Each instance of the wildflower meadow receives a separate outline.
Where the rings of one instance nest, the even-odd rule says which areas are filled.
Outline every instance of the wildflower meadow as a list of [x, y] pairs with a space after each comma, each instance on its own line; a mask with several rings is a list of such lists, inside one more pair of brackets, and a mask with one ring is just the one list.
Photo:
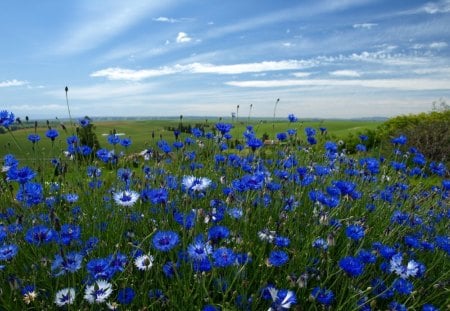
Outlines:
[[[384, 154], [366, 149], [366, 137], [362, 134], [355, 153], [347, 153], [340, 143], [332, 140], [326, 128], [304, 127], [294, 115], [289, 115], [283, 123], [285, 130], [272, 134], [273, 139], [267, 142], [258, 135], [255, 126], [248, 125], [242, 133], [232, 133], [233, 123], [219, 122], [207, 128], [193, 127], [188, 134], [174, 129], [171, 140], [155, 137], [144, 146], [134, 146], [139, 152], [132, 152], [133, 137], [121, 136], [114, 132], [95, 141], [83, 138], [83, 131], [92, 125], [92, 120], [84, 118], [70, 124], [63, 130], [48, 126], [43, 136], [30, 127], [27, 141], [21, 141], [10, 131], [11, 142], [24, 151], [21, 155], [3, 153], [0, 204], [0, 310], [359, 310], [448, 310], [450, 306], [449, 172], [444, 163], [427, 160], [418, 146], [414, 148], [406, 147], [408, 137], [400, 135], [391, 139], [392, 151]], [[2, 111], [0, 125], [8, 130], [17, 120], [12, 112]], [[50, 147], [41, 149], [44, 140]]]

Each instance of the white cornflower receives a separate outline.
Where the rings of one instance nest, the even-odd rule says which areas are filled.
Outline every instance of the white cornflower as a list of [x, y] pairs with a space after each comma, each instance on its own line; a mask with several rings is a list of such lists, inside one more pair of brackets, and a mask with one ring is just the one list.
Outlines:
[[126, 190], [122, 191], [113, 193], [113, 197], [117, 205], [129, 207], [133, 206], [138, 199], [140, 194], [136, 192], [131, 190]]
[[112, 294], [112, 284], [104, 280], [97, 280], [94, 284], [86, 287], [84, 298], [91, 304], [96, 303], [101, 303], [105, 302], [108, 297]]
[[143, 271], [151, 269], [151, 268], [153, 265], [154, 257], [150, 255], [145, 254], [136, 258], [134, 262], [135, 265], [138, 269]]
[[184, 176], [182, 182], [183, 187], [187, 190], [190, 191], [198, 191], [196, 192], [202, 191], [209, 187], [212, 181], [208, 178], [204, 177], [199, 178], [194, 176]]
[[66, 305], [73, 304], [75, 300], [75, 290], [72, 288], [66, 288], [59, 290], [56, 294], [55, 299], [54, 301], [56, 305], [60, 307]]

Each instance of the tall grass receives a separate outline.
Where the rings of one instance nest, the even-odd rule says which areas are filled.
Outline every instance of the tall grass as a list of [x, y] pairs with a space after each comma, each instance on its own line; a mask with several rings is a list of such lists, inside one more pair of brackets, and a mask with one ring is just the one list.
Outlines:
[[[63, 132], [51, 143], [44, 133], [27, 157], [29, 170], [11, 154], [4, 157], [0, 202], [0, 307], [5, 310], [57, 310], [59, 305], [69, 310], [96, 310], [101, 309], [144, 310], [283, 310], [291, 308], [301, 310], [396, 310], [447, 309], [450, 303], [450, 239], [448, 232], [450, 181], [444, 177], [449, 172], [442, 164], [424, 161], [417, 150], [405, 150], [401, 140], [395, 141], [395, 154], [371, 156], [363, 151], [350, 157], [316, 127], [316, 134], [300, 122], [272, 123], [274, 144], [264, 146], [257, 126], [247, 128], [225, 123], [214, 124], [205, 132], [195, 131], [191, 134], [151, 136], [141, 145], [126, 146], [125, 136], [99, 137], [103, 148], [94, 154], [83, 150], [75, 141], [68, 145], [66, 139], [70, 135]], [[24, 140], [18, 143], [31, 151], [31, 142]], [[70, 297], [68, 289], [76, 294]]]

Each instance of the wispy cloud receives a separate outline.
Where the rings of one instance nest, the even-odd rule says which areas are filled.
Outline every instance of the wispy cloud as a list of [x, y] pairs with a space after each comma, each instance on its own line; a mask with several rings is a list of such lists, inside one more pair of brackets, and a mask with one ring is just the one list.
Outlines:
[[208, 74], [221, 74], [225, 75], [230, 74], [255, 73], [273, 71], [296, 70], [313, 67], [314, 63], [310, 61], [298, 60], [285, 60], [281, 61], [266, 61], [255, 63], [246, 63], [226, 65], [217, 65], [206, 63], [193, 63], [182, 65], [178, 64], [173, 66], [167, 66], [156, 69], [144, 69], [138, 70], [119, 68], [108, 68], [93, 72], [90, 76], [93, 77], [104, 77], [110, 80], [121, 80], [138, 81], [149, 78], [185, 72], [187, 73]]
[[166, 23], [177, 23], [182, 22], [193, 21], [196, 19], [190, 18], [171, 18], [163, 16], [161, 16], [159, 17], [151, 19], [154, 21]]
[[434, 42], [429, 45], [429, 47], [432, 49], [440, 49], [445, 48], [449, 45], [445, 42]]
[[296, 77], [301, 78], [309, 77], [312, 73], [308, 72], [296, 72], [292, 74], [292, 75]]
[[176, 42], [179, 43], [184, 43], [189, 42], [193, 39], [186, 34], [188, 33], [183, 32], [179, 32], [176, 38]]
[[72, 54], [91, 50], [104, 43], [116, 36], [121, 34], [135, 25], [151, 14], [153, 15], [164, 7], [169, 6], [171, 1], [133, 1], [129, 2], [115, 1], [102, 2], [101, 4], [97, 5], [90, 1], [82, 1], [78, 12], [75, 12], [75, 16], [80, 16], [70, 27], [64, 34], [61, 42], [58, 42], [55, 48], [56, 52], [62, 54]]
[[173, 18], [163, 17], [159, 17], [157, 18], [153, 18], [153, 21], [163, 22], [170, 23], [175, 23], [180, 21], [178, 20]]
[[359, 72], [352, 70], [338, 70], [328, 73], [333, 76], [344, 77], [359, 77], [361, 76]]
[[377, 26], [379, 24], [373, 23], [362, 23], [358, 24], [354, 24], [353, 27], [353, 28], [360, 29], [372, 29], [372, 28]]
[[420, 14], [432, 14], [445, 13], [449, 13], [450, 11], [450, 0], [442, 0], [440, 1], [428, 2], [416, 8], [409, 10], [401, 12], [400, 13], [401, 15]]
[[288, 87], [292, 87], [303, 86], [307, 87], [311, 86], [330, 87], [357, 87], [376, 88], [414, 91], [437, 90], [450, 90], [450, 79], [446, 80], [430, 79], [365, 79], [340, 80], [320, 79], [312, 79], [310, 80], [259, 80], [237, 81], [229, 81], [225, 83], [231, 86], [251, 88], [265, 88]]
[[23, 81], [14, 79], [12, 80], [0, 81], [0, 88], [4, 88], [11, 87], [21, 86], [29, 84], [29, 82], [25, 81]]
[[435, 2], [429, 2], [422, 6], [419, 10], [420, 10], [426, 13], [430, 14], [445, 13], [450, 12], [450, 1], [448, 0], [441, 0], [443, 1]]
[[300, 18], [309, 18], [313, 16], [325, 13], [337, 12], [364, 5], [368, 3], [374, 2], [374, 0], [327, 0], [323, 1], [318, 1], [313, 4], [311, 3], [299, 5], [296, 7], [281, 10], [267, 14], [262, 15], [239, 21], [234, 22], [228, 25], [213, 28], [205, 34], [205, 38], [211, 38], [220, 37], [229, 34], [254, 29], [260, 28], [264, 26], [284, 21], [298, 20]]

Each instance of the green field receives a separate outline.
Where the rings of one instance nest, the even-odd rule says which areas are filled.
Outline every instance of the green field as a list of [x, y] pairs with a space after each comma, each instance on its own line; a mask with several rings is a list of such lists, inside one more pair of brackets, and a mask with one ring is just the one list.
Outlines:
[[[252, 118], [249, 122], [233, 122], [234, 127], [231, 132], [233, 139], [243, 140], [241, 135], [245, 130], [246, 126], [250, 125], [254, 127], [255, 133], [259, 137], [266, 133], [271, 139], [276, 137], [276, 133], [282, 132], [289, 128], [296, 129], [299, 135], [304, 135], [304, 128], [309, 127], [315, 128], [319, 134], [319, 127], [325, 127], [331, 139], [345, 139], [350, 133], [357, 134], [367, 129], [374, 129], [382, 123], [381, 121], [349, 120], [310, 120], [293, 123], [278, 120], [274, 122], [269, 119], [258, 120]], [[147, 146], [152, 145], [152, 141], [163, 139], [169, 141], [174, 139], [173, 131], [167, 131], [167, 127], [178, 127], [181, 121], [177, 118], [170, 119], [144, 120], [97, 121], [93, 119], [99, 141], [102, 147], [107, 147], [106, 135], [114, 130], [126, 137], [131, 138], [133, 143], [130, 148], [129, 152], [140, 152]], [[11, 153], [22, 159], [26, 159], [33, 156], [35, 152], [44, 157], [52, 157], [61, 155], [58, 151], [65, 150], [66, 146], [65, 138], [75, 133], [75, 127], [71, 127], [69, 122], [65, 122], [66, 131], [63, 130], [59, 123], [53, 123], [49, 125], [58, 130], [60, 135], [54, 142], [53, 149], [51, 141], [44, 136], [48, 128], [45, 122], [38, 122], [37, 134], [41, 135], [41, 140], [33, 151], [32, 145], [27, 139], [28, 135], [34, 132], [34, 123], [25, 124], [23, 128], [10, 133], [0, 134], [1, 155]], [[220, 118], [208, 119], [187, 119], [182, 121], [183, 125], [190, 124], [193, 128], [197, 124], [206, 125], [212, 132], [215, 123], [220, 122]], [[231, 120], [223, 120], [223, 122], [231, 122]]]

